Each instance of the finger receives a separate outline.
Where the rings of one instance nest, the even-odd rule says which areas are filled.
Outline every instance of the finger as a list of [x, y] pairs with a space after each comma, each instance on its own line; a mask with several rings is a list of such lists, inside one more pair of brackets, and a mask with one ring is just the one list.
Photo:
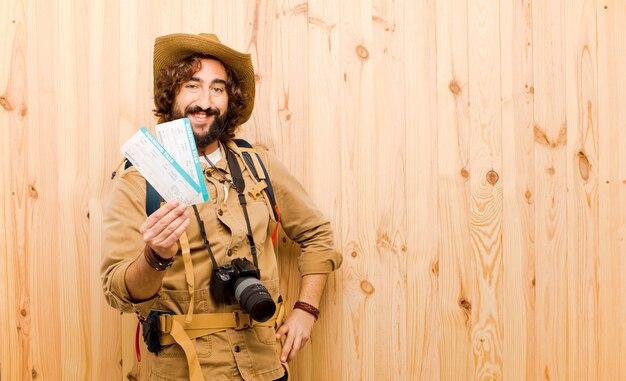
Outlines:
[[181, 203], [178, 207], [171, 210], [165, 215], [155, 222], [148, 228], [143, 232], [144, 236], [144, 240], [150, 240], [155, 237], [165, 232], [165, 235], [162, 239], [170, 235], [174, 229], [169, 225], [175, 224], [175, 228], [181, 223], [175, 221], [180, 218], [184, 219], [183, 220], [187, 218], [187, 206]]
[[284, 322], [278, 330], [276, 334], [277, 339], [279, 339], [284, 335], [288, 333], [289, 327], [286, 323], [285, 324]]
[[[158, 245], [164, 247], [169, 247], [175, 244], [183, 233], [184, 233], [190, 222], [188, 217], [184, 219], [183, 218], [181, 223], [177, 225], [179, 226], [170, 225], [173, 229], [172, 233], [165, 237], [165, 239]], [[166, 229], [162, 235], [166, 234], [167, 229]]]
[[291, 361], [296, 355], [301, 348], [303, 344], [301, 339], [300, 336], [299, 336], [294, 339], [293, 345], [288, 357], [288, 361]]
[[167, 203], [162, 206], [149, 216], [148, 216], [146, 220], [140, 229], [140, 232], [143, 234], [145, 230], [147, 230], [151, 228], [157, 223], [165, 216], [171, 212], [171, 211], [176, 209], [180, 204], [179, 200], [173, 200]]
[[281, 352], [281, 361], [283, 362], [287, 362], [288, 360], [288, 356], [291, 350], [293, 343], [294, 340], [293, 335], [288, 335], [287, 334], [286, 339]]

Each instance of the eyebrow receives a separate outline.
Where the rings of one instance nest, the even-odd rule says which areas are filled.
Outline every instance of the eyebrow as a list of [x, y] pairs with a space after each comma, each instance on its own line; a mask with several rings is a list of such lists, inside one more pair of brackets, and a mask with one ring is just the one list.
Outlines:
[[[226, 81], [222, 79], [217, 78], [217, 79], [212, 80], [210, 84], [214, 84], [218, 83], [221, 84], [226, 85]], [[200, 78], [196, 77], [191, 77], [189, 81], [199, 82], [203, 82]]]

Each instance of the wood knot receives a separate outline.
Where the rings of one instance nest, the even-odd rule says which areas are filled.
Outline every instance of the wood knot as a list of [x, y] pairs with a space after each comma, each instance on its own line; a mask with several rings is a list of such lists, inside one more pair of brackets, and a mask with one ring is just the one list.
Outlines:
[[471, 303], [467, 300], [465, 298], [461, 297], [459, 301], [459, 303], [460, 307], [466, 311], [466, 312], [471, 313], [471, 309], [472, 309]]
[[587, 181], [589, 178], [590, 171], [591, 167], [591, 165], [587, 157], [584, 152], [580, 151], [577, 156], [578, 156], [579, 162], [579, 171], [581, 176], [583, 180]]
[[461, 92], [461, 88], [457, 80], [453, 79], [449, 84], [449, 89], [454, 95], [456, 98]]
[[530, 190], [526, 190], [526, 191], [524, 195], [526, 200], [528, 204], [532, 204], [533, 202], [532, 198], [533, 196], [532, 192]]
[[368, 281], [367, 280], [363, 280], [360, 284], [360, 287], [364, 293], [368, 295], [372, 295], [375, 291], [375, 289], [372, 284]]
[[38, 372], [34, 369], [32, 369], [31, 374], [33, 379], [34, 379], [38, 377]]
[[29, 188], [29, 196], [34, 199], [38, 199], [38, 192], [34, 185], [30, 185]]
[[360, 59], [365, 60], [367, 60], [369, 56], [369, 53], [367, 49], [362, 45], [358, 45], [355, 49], [356, 53]]
[[13, 108], [8, 99], [4, 96], [0, 97], [0, 105], [7, 111], [11, 111]]
[[23, 317], [26, 317], [28, 315], [28, 311], [26, 309], [22, 309], [21, 308], [20, 313]]
[[437, 259], [433, 265], [432, 264], [431, 271], [435, 276], [439, 276], [439, 262]]
[[286, 108], [282, 109], [280, 109], [278, 115], [279, 113], [279, 117], [286, 123], [288, 123], [292, 118], [292, 114], [290, 110]]
[[551, 166], [546, 169], [546, 173], [551, 176], [553, 176], [554, 175], [556, 171], [555, 171], [554, 167]]
[[358, 255], [356, 251], [352, 251], [351, 253], [351, 257], [354, 258], [356, 258]]
[[466, 179], [469, 178], [469, 172], [466, 168], [462, 168], [460, 172], [461, 176]]
[[491, 170], [487, 173], [486, 177], [487, 181], [492, 185], [494, 185], [498, 182], [499, 178], [499, 177], [498, 173], [492, 170]]

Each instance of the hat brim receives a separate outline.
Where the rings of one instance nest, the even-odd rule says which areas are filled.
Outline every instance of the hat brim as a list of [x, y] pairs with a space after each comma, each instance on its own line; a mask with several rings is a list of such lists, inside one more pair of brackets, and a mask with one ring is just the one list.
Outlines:
[[207, 34], [202, 34], [196, 35], [179, 33], [159, 37], [155, 40], [154, 51], [153, 71], [154, 81], [154, 90], [156, 94], [156, 81], [159, 74], [162, 70], [179, 61], [194, 54], [202, 54], [214, 56], [233, 71], [239, 81], [243, 91], [248, 94], [250, 98], [238, 121], [241, 125], [250, 118], [254, 106], [255, 86], [254, 71], [251, 59], [251, 55], [247, 53], [242, 53], [220, 43], [219, 39], [215, 35]]

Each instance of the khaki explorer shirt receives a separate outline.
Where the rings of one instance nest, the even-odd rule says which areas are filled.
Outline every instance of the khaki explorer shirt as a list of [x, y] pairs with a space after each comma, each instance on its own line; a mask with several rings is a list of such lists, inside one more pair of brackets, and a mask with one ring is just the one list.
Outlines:
[[[182, 258], [179, 251], [171, 268], [167, 270], [161, 289], [151, 300], [135, 303], [130, 298], [124, 279], [125, 270], [143, 252], [145, 245], [139, 230], [146, 218], [146, 181], [133, 166], [116, 175], [106, 209], [104, 220], [103, 245], [104, 257], [101, 272], [105, 298], [111, 306], [123, 312], [147, 316], [151, 310], [169, 311], [186, 315], [190, 300], [187, 288]], [[300, 184], [277, 159], [261, 149], [257, 149], [267, 169], [281, 213], [281, 226], [289, 237], [300, 244], [302, 253], [298, 260], [300, 274], [328, 273], [340, 267], [342, 257], [333, 247], [333, 236], [329, 222], [315, 206]], [[276, 350], [275, 331], [273, 327], [252, 327], [239, 331], [227, 330], [196, 339], [194, 345], [199, 358], [205, 380], [250, 380], [254, 381], [275, 380], [284, 374]], [[212, 168], [202, 165], [210, 200], [197, 206], [206, 227], [207, 235], [217, 262], [221, 266], [237, 257], [245, 257], [252, 261], [244, 216], [235, 190], [229, 187], [226, 201], [222, 180]], [[247, 207], [256, 246], [262, 282], [276, 301], [279, 295], [279, 277], [276, 258], [271, 241], [271, 235], [276, 224], [268, 202], [263, 192], [253, 195], [248, 193], [256, 183], [241, 157], [239, 148], [232, 142], [227, 144], [237, 155], [246, 184]], [[214, 302], [208, 291], [212, 264], [199, 232], [198, 223], [190, 206], [189, 211], [190, 221], [187, 233], [191, 249], [195, 280], [194, 313], [229, 312], [240, 308], [238, 304], [230, 305]], [[189, 378], [185, 354], [178, 343], [162, 348], [152, 363], [150, 380], [184, 380]], [[222, 146], [222, 160], [215, 164], [227, 178], [231, 178]]]

